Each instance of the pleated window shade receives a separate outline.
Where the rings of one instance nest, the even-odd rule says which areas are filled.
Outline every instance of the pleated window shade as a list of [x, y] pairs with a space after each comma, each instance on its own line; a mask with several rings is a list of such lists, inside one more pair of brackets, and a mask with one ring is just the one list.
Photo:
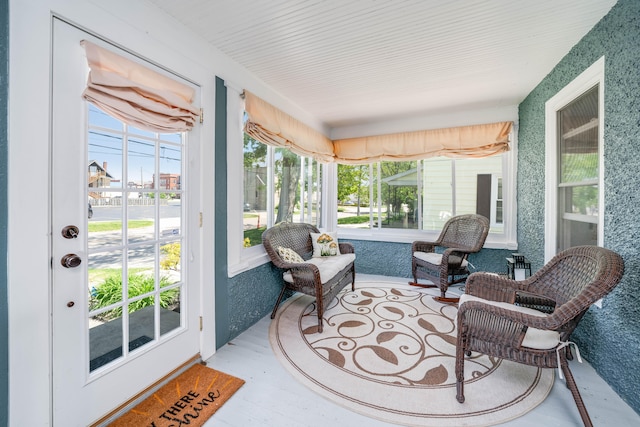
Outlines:
[[265, 144], [285, 148], [301, 156], [312, 157], [321, 162], [334, 162], [334, 149], [332, 141], [321, 133], [313, 129], [249, 92], [245, 90], [245, 111], [249, 117], [245, 123], [244, 130], [248, 135]]
[[509, 150], [509, 137], [512, 127], [512, 121], [496, 123], [410, 132], [343, 139], [333, 141], [335, 153], [335, 161], [344, 164], [360, 164], [381, 161], [401, 161], [416, 160], [439, 156], [455, 158], [480, 158], [495, 155]]
[[85, 49], [90, 71], [86, 88], [83, 94], [84, 98], [112, 116], [132, 126], [149, 131], [163, 133], [176, 133], [191, 130], [199, 116], [199, 109], [192, 105], [195, 93], [194, 89], [171, 78], [83, 39], [80, 43]]
[[268, 145], [287, 148], [302, 156], [312, 157], [321, 162], [334, 162], [344, 164], [362, 164], [380, 161], [408, 161], [440, 156], [456, 158], [480, 158], [492, 156], [509, 150], [509, 136], [512, 129], [512, 122], [503, 122], [391, 134], [332, 140], [288, 115], [245, 89], [245, 110], [248, 116], [244, 131], [257, 140]]

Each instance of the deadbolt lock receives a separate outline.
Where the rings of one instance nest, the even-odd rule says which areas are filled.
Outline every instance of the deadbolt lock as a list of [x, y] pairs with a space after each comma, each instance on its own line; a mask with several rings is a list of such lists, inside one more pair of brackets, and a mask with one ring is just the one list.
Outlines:
[[68, 225], [63, 228], [61, 232], [62, 236], [67, 239], [74, 239], [78, 237], [79, 231], [78, 227], [73, 225]]

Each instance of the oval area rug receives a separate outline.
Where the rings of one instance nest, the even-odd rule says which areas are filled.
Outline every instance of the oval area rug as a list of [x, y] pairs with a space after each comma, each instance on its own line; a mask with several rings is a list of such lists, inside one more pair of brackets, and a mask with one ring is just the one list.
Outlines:
[[432, 300], [432, 290], [416, 289], [401, 283], [359, 282], [354, 293], [347, 287], [333, 301], [325, 312], [323, 332], [318, 334], [314, 299], [306, 295], [296, 295], [283, 304], [271, 324], [269, 333], [270, 343], [278, 359], [294, 377], [323, 397], [358, 413], [392, 423], [410, 426], [487, 426], [503, 423], [523, 415], [541, 403], [548, 396], [554, 381], [554, 370], [535, 368], [474, 353], [465, 360], [465, 403], [457, 403], [455, 382], [456, 306], [442, 304]]

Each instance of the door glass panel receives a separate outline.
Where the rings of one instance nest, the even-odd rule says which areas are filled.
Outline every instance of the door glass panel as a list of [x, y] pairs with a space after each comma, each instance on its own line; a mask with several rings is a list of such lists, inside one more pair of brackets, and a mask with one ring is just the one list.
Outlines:
[[159, 224], [160, 226], [160, 238], [162, 239], [179, 237], [182, 234], [181, 229], [181, 219], [179, 215], [181, 208], [180, 199], [161, 199]]
[[90, 372], [103, 366], [122, 356], [122, 311], [121, 304], [123, 300], [122, 273], [122, 250], [98, 253], [89, 258], [88, 273], [89, 312], [93, 313], [89, 318], [90, 356]]
[[155, 165], [155, 149], [153, 141], [148, 140], [137, 137], [128, 137], [128, 144], [127, 156], [128, 164], [128, 174], [127, 187], [130, 189], [138, 188], [139, 189], [154, 189]]
[[88, 303], [90, 372], [108, 364], [125, 361], [129, 355], [153, 346], [160, 340], [160, 336], [183, 326], [180, 300], [183, 290], [182, 264], [184, 184], [182, 180], [185, 134], [159, 134], [127, 126], [89, 104], [88, 143], [88, 160], [89, 170], [87, 184], [89, 226], [88, 231]]
[[164, 243], [160, 248], [161, 287], [162, 287], [176, 283], [182, 280], [181, 275], [181, 245], [179, 241], [173, 241], [175, 242]]
[[150, 131], [145, 130], [132, 126], [127, 126], [128, 130], [128, 133], [132, 135], [136, 135], [145, 137], [152, 138], [152, 139], [156, 137], [156, 134]]
[[90, 357], [89, 368], [91, 372], [123, 356], [122, 343], [122, 338], [123, 334], [122, 327], [122, 310], [119, 306], [118, 308], [97, 313], [89, 318]]
[[180, 309], [181, 307], [180, 300], [181, 302], [180, 287], [174, 287], [162, 292], [160, 295], [160, 333], [163, 335], [175, 329], [180, 326]]
[[129, 304], [129, 343], [128, 347], [130, 352], [152, 341], [155, 335], [154, 327], [155, 305], [154, 293], [148, 295]]
[[127, 202], [127, 215], [128, 219], [127, 224], [127, 235], [129, 244], [138, 244], [144, 242], [152, 242], [155, 238], [155, 212], [156, 200], [152, 197], [137, 197], [137, 192], [130, 193]]
[[122, 134], [123, 124], [90, 104], [89, 107], [89, 121], [91, 125], [88, 132], [88, 207], [87, 217], [89, 221], [88, 226], [88, 248], [93, 249], [101, 248], [103, 251], [105, 246], [121, 245], [122, 235], [121, 223], [123, 214], [121, 201], [122, 195], [123, 138]]

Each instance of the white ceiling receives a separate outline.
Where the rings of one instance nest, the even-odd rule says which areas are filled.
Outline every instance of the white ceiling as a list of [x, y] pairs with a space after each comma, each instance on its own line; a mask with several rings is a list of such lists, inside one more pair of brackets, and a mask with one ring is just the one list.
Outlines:
[[617, 0], [307, 0], [149, 0], [241, 65], [266, 84], [320, 121], [333, 128], [412, 116], [440, 115], [459, 110], [483, 109], [517, 105], [552, 69], [559, 61], [613, 6]]

